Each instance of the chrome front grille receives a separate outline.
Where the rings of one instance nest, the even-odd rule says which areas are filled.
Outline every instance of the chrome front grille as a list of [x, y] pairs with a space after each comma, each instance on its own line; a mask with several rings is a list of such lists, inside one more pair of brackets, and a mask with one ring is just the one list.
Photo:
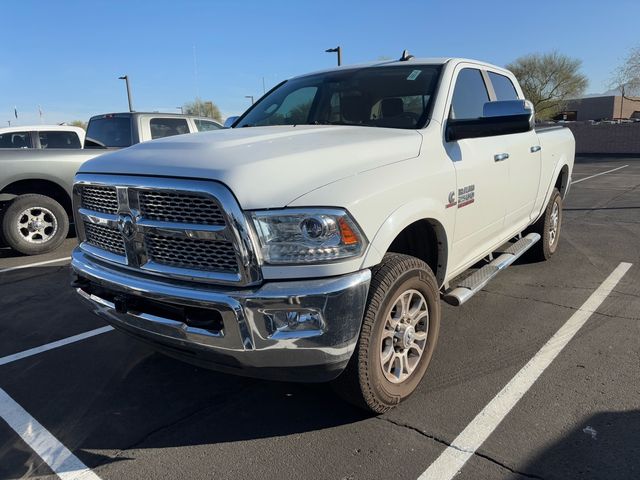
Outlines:
[[228, 241], [217, 241], [191, 238], [185, 239], [164, 236], [151, 233], [145, 236], [146, 250], [150, 260], [162, 264], [178, 267], [186, 267], [204, 271], [216, 270], [228, 272], [236, 272], [238, 267], [236, 256], [232, 243]]
[[78, 213], [77, 224], [81, 247], [86, 253], [110, 262], [149, 273], [190, 280], [197, 280], [230, 285], [247, 285], [256, 283], [262, 278], [248, 231], [247, 222], [232, 194], [223, 186], [214, 182], [195, 181], [176, 179], [93, 175], [79, 174], [74, 189], [74, 206]]
[[102, 225], [97, 224], [85, 223], [84, 227], [86, 240], [89, 244], [106, 251], [123, 256], [126, 254], [123, 238], [119, 231]]
[[224, 217], [218, 203], [213, 199], [208, 197], [180, 192], [171, 192], [141, 191], [139, 194], [139, 201], [141, 214], [146, 218], [159, 221], [176, 222], [207, 225], [225, 225]]
[[84, 186], [81, 192], [81, 201], [82, 207], [86, 209], [104, 213], [117, 214], [118, 207], [117, 193], [115, 187], [95, 186]]

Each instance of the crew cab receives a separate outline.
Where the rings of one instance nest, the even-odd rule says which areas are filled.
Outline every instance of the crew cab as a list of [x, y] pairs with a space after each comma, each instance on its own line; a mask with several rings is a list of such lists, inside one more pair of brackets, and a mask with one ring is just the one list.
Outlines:
[[223, 126], [211, 119], [190, 115], [159, 113], [127, 112], [93, 116], [88, 122], [86, 139], [84, 130], [78, 127], [62, 126], [14, 127], [0, 130], [0, 241], [4, 240], [9, 246], [23, 254], [41, 254], [56, 249], [67, 236], [72, 215], [71, 194], [74, 175], [82, 163], [109, 150], [127, 147], [140, 142], [181, 134], [219, 129]]
[[526, 252], [531, 258], [548, 259], [558, 250], [563, 201], [569, 190], [575, 147], [571, 131], [562, 127], [535, 131], [533, 110], [511, 72], [483, 62], [463, 59], [416, 59], [405, 53], [400, 60], [340, 68], [299, 76], [279, 84], [225, 130], [148, 142], [85, 162], [76, 176], [73, 200], [80, 245], [72, 252], [73, 286], [92, 311], [114, 326], [176, 358], [220, 371], [263, 378], [309, 382], [330, 381], [346, 400], [375, 412], [384, 412], [410, 395], [424, 376], [435, 349], [441, 318], [441, 298], [453, 305], [463, 305], [495, 275]]

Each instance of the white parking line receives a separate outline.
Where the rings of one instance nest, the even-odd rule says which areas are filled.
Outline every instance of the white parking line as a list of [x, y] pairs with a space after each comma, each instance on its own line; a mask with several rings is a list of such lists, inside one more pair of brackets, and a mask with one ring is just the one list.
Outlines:
[[632, 265], [623, 261], [592, 294], [586, 301], [536, 354], [489, 403], [485, 407], [417, 480], [448, 480], [454, 477], [524, 395], [608, 296]]
[[34, 267], [56, 263], [64, 261], [67, 261], [71, 259], [71, 257], [66, 257], [45, 261], [39, 262], [23, 265], [7, 268], [0, 270], [0, 273], [2, 273]]
[[570, 183], [573, 185], [589, 179], [593, 178], [609, 173], [628, 167], [630, 165], [626, 165], [619, 167], [603, 172], [598, 173], [581, 179], [576, 180]]
[[0, 388], [0, 416], [22, 439], [29, 447], [35, 451], [56, 475], [63, 480], [101, 480], [98, 476], [94, 473], [69, 450], [63, 445], [45, 428], [8, 395], [4, 390]]
[[69, 337], [20, 352], [0, 358], [0, 366], [34, 355], [70, 344], [76, 342], [98, 335], [112, 331], [114, 327], [108, 326], [99, 328]]

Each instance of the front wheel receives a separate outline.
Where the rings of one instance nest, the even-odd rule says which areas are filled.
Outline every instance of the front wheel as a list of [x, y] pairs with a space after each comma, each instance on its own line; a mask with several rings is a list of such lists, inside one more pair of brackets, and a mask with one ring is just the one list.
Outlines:
[[437, 342], [441, 314], [438, 285], [434, 276], [427, 264], [417, 258], [389, 252], [384, 258], [381, 264], [374, 268], [360, 336], [354, 353], [346, 369], [334, 383], [335, 390], [346, 400], [362, 408], [378, 413], [383, 413], [410, 396], [423, 378], [431, 359]]
[[68, 234], [69, 226], [68, 217], [63, 207], [56, 201], [49, 197], [36, 194], [26, 194], [15, 197], [2, 216], [2, 235], [6, 243], [15, 250], [26, 255], [33, 255], [46, 253], [55, 249], [62, 243]]

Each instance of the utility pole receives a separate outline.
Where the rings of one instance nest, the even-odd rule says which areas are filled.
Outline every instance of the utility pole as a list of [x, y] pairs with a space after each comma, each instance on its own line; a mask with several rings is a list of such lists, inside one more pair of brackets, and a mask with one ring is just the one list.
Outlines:
[[341, 57], [342, 51], [341, 46], [337, 46], [337, 47], [325, 50], [326, 53], [337, 53], [337, 62], [338, 66], [341, 66]]
[[130, 113], [134, 111], [132, 105], [132, 99], [129, 81], [128, 75], [126, 75], [118, 77], [118, 79], [125, 80], [127, 93], [129, 109]]
[[254, 96], [252, 95], [247, 95], [244, 97], [251, 100], [251, 105], [255, 104], [254, 103]]

